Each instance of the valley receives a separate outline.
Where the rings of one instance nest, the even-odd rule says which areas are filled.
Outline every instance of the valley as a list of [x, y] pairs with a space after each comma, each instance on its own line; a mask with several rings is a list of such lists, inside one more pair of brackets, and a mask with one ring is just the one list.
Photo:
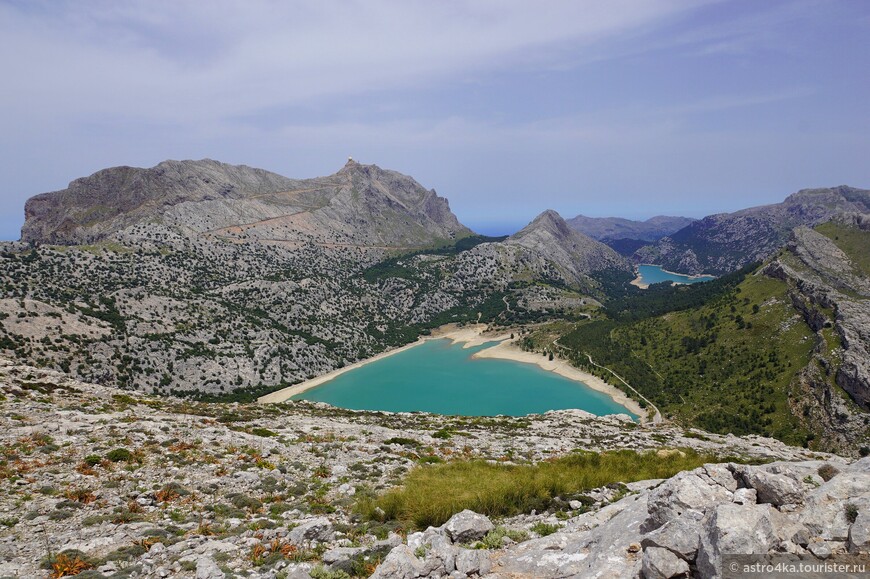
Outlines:
[[[151, 169], [114, 168], [73, 182], [68, 190], [35, 197], [20, 241], [0, 244], [0, 394], [4, 431], [0, 445], [0, 574], [29, 576], [348, 579], [352, 577], [554, 577], [595, 574], [605, 560], [619, 576], [674, 575], [715, 576], [733, 539], [755, 552], [863, 556], [868, 552], [865, 511], [870, 443], [870, 230], [861, 189], [796, 194], [775, 239], [760, 245], [754, 227], [734, 236], [735, 221], [725, 217], [728, 251], [714, 261], [698, 259], [698, 245], [675, 261], [659, 249], [696, 234], [709, 220], [692, 221], [658, 241], [605, 236], [614, 231], [652, 235], [685, 222], [667, 217], [649, 224], [568, 220], [549, 209], [511, 236], [487, 238], [461, 225], [445, 200], [405, 175], [352, 161], [333, 176], [300, 180], [212, 161], [170, 161]], [[426, 348], [438, 348], [478, 368], [501, 367], [489, 390], [451, 378], [446, 357], [427, 367]], [[381, 363], [399, 382], [376, 392], [377, 375], [343, 385], [345, 398], [316, 402], [331, 384]], [[663, 283], [637, 284], [644, 255], [654, 255]], [[572, 395], [557, 401], [532, 386], [543, 374]], [[405, 397], [416, 386], [427, 405], [390, 406], [378, 402]], [[575, 397], [581, 389], [562, 376], [591, 384], [600, 410]], [[732, 532], [732, 521], [756, 521], [770, 533]], [[808, 209], [821, 195], [839, 209], [823, 215]], [[675, 545], [669, 535], [676, 524], [693, 545]], [[703, 284], [694, 282], [697, 266], [719, 274]], [[597, 229], [605, 244], [577, 230], [578, 222]], [[471, 343], [475, 359], [441, 339]], [[637, 243], [647, 244], [635, 253], [618, 252]]]

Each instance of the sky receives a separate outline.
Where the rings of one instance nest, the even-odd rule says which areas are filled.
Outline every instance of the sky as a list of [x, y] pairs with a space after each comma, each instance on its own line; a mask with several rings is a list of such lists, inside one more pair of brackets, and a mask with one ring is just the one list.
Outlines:
[[64, 188], [71, 180], [117, 165], [150, 167], [165, 159], [211, 159], [263, 168], [297, 179], [339, 171], [348, 157], [405, 173], [447, 198], [461, 221], [481, 233], [510, 233], [549, 207], [568, 217], [579, 214], [643, 219], [660, 214], [699, 216], [779, 201], [798, 189], [846, 184], [870, 189], [870, 3], [865, 0], [534, 0], [305, 0], [209, 0], [0, 0], [0, 239], [18, 239], [27, 197]]

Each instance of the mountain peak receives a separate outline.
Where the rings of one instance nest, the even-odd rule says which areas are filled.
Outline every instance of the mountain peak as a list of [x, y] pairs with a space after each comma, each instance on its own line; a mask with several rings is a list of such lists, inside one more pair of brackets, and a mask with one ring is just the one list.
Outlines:
[[[572, 231], [566, 222], [559, 213], [551, 209], [547, 209], [534, 218], [528, 225], [518, 232], [513, 235], [511, 239], [519, 239], [533, 235], [540, 231], [558, 240], [564, 240], [569, 238], [577, 232]], [[583, 235], [578, 233], [576, 235]]]
[[525, 227], [504, 242], [509, 245], [519, 246], [543, 256], [552, 261], [560, 269], [565, 272], [570, 272], [569, 276], [579, 281], [592, 272], [607, 269], [616, 269], [629, 270], [630, 266], [625, 260], [609, 247], [569, 227], [565, 220], [555, 210], [547, 209], [540, 214]]
[[299, 243], [317, 240], [321, 243], [353, 246], [397, 248], [426, 246], [471, 234], [450, 210], [448, 202], [406, 175], [372, 165], [363, 165], [350, 158], [339, 172], [330, 176], [299, 180], [242, 165], [231, 165], [208, 159], [193, 161], [168, 160], [148, 169], [129, 167], [109, 168], [72, 182], [68, 189], [34, 196], [25, 205], [26, 220], [22, 232], [22, 240], [44, 243], [76, 244], [95, 241], [137, 224], [156, 223], [193, 235], [283, 243]]

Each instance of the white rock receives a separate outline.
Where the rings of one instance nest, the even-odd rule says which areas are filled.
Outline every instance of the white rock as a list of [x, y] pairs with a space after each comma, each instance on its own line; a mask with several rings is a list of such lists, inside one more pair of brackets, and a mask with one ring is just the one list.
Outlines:
[[452, 516], [444, 526], [446, 532], [453, 542], [460, 543], [464, 543], [483, 538], [486, 534], [494, 528], [492, 522], [485, 516], [466, 509]]

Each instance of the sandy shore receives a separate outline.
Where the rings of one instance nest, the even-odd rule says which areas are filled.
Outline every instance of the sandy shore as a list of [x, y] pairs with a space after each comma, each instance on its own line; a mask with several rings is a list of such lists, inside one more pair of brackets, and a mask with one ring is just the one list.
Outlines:
[[483, 324], [459, 327], [453, 323], [433, 330], [432, 334], [407, 345], [384, 352], [370, 358], [351, 364], [328, 373], [300, 383], [257, 398], [259, 403], [277, 403], [285, 401], [291, 397], [311, 389], [331, 380], [345, 373], [371, 363], [415, 347], [429, 340], [438, 339], [449, 339], [454, 343], [464, 343], [464, 348], [472, 347], [491, 341], [500, 341], [508, 338], [508, 334], [495, 336], [481, 335], [487, 327]]
[[503, 341], [502, 343], [475, 353], [473, 358], [491, 358], [504, 359], [527, 363], [534, 364], [545, 370], [553, 372], [569, 379], [582, 382], [590, 388], [608, 395], [617, 403], [625, 407], [630, 411], [640, 417], [641, 422], [645, 422], [647, 413], [636, 401], [628, 397], [624, 392], [593, 375], [583, 371], [558, 358], [551, 360], [541, 354], [524, 351], [510, 341]]
[[258, 403], [276, 403], [285, 401], [296, 395], [316, 387], [337, 377], [344, 373], [417, 346], [429, 340], [440, 339], [450, 339], [454, 344], [463, 343], [463, 348], [468, 348], [495, 341], [501, 343], [474, 353], [473, 358], [489, 358], [504, 359], [534, 364], [545, 370], [554, 372], [569, 379], [579, 381], [593, 389], [605, 393], [615, 401], [640, 417], [641, 421], [646, 421], [646, 413], [637, 402], [629, 398], [619, 389], [588, 373], [582, 371], [564, 361], [558, 359], [550, 360], [541, 355], [523, 351], [510, 341], [510, 332], [495, 334], [484, 334], [487, 325], [479, 324], [460, 327], [450, 324], [433, 330], [432, 334], [407, 345], [388, 351], [317, 377], [263, 396], [258, 399]]
[[258, 398], [258, 403], [277, 403], [285, 401], [291, 397], [313, 388], [331, 380], [345, 373], [381, 359], [391, 356], [419, 345], [423, 343], [426, 339], [419, 339], [417, 341], [395, 349], [384, 352], [372, 357], [340, 368], [328, 373], [300, 383], [271, 393]]

